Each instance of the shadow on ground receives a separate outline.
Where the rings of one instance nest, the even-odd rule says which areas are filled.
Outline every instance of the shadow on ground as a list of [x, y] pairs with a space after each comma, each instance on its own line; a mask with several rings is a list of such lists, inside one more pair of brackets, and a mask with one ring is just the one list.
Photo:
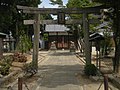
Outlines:
[[68, 84], [71, 85], [80, 85], [80, 86], [94, 83], [94, 81], [89, 80], [88, 77], [86, 77], [83, 73], [83, 65], [75, 64], [77, 65], [58, 65], [60, 66], [56, 65], [52, 66], [54, 65], [43, 65], [40, 69], [39, 67], [39, 72], [43, 72], [42, 73], [44, 76], [45, 77], [41, 80], [37, 82], [41, 85], [40, 86], [44, 87], [53, 88], [60, 86], [63, 86]]
[[49, 53], [51, 56], [65, 56], [74, 55], [74, 53], [70, 52], [65, 51], [67, 52], [58, 52], [60, 51], [54, 52], [53, 51]]

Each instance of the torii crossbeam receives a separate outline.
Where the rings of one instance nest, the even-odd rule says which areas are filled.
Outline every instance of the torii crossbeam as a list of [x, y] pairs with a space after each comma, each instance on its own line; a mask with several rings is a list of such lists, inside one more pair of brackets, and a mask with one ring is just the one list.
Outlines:
[[99, 13], [101, 9], [103, 9], [107, 7], [103, 5], [94, 7], [80, 8], [41, 8], [33, 7], [21, 6], [17, 5], [18, 10], [19, 9], [22, 9], [23, 11], [23, 13], [30, 13], [34, 14], [32, 13], [37, 14], [57, 14], [58, 12], [62, 12], [66, 14], [76, 14], [89, 13]]

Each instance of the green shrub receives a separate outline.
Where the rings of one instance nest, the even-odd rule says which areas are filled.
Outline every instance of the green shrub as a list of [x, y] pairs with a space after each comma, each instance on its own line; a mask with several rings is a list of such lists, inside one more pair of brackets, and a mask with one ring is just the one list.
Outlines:
[[16, 47], [16, 50], [22, 53], [25, 53], [29, 51], [32, 47], [32, 43], [28, 35], [26, 35], [24, 31], [23, 31], [19, 37], [19, 40]]
[[10, 66], [11, 65], [7, 64], [3, 63], [5, 64], [1, 64], [0, 70], [0, 74], [3, 75], [8, 75], [9, 73]]
[[97, 69], [94, 64], [89, 64], [85, 66], [84, 68], [84, 72], [87, 76], [91, 76], [89, 75], [94, 76], [95, 76], [97, 72]]
[[8, 75], [9, 74], [9, 70], [12, 63], [12, 61], [13, 61], [11, 56], [5, 56], [1, 59], [0, 66], [0, 74], [3, 75]]

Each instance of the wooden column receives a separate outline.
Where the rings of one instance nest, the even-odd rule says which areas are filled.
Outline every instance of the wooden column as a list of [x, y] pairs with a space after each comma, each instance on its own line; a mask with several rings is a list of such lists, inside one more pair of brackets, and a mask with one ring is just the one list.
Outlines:
[[35, 17], [35, 21], [33, 25], [34, 25], [34, 38], [33, 51], [33, 56], [32, 60], [34, 68], [37, 70], [38, 68], [38, 58], [39, 44], [39, 38], [40, 26], [39, 21], [40, 19], [39, 14], [36, 14]]
[[58, 31], [57, 33], [57, 38], [56, 42], [57, 40], [56, 44], [56, 48], [58, 48]]
[[107, 74], [104, 74], [104, 90], [108, 90], [108, 78]]
[[83, 13], [83, 26], [84, 36], [85, 50], [85, 56], [86, 64], [91, 64], [91, 55], [90, 48], [89, 35], [89, 28], [88, 15], [87, 13]]
[[23, 90], [23, 79], [24, 78], [20, 77], [18, 79], [18, 90]]

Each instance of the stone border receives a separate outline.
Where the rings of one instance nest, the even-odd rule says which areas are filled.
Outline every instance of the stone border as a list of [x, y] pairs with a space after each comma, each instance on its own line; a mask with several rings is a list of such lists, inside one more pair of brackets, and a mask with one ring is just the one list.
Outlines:
[[20, 71], [13, 71], [13, 72], [2, 78], [0, 78], [0, 88], [4, 82], [8, 80], [10, 79], [8, 78], [10, 78], [19, 72]]
[[119, 89], [120, 89], [120, 79], [116, 77], [115, 77], [112, 75], [108, 75], [108, 80], [112, 83]]

